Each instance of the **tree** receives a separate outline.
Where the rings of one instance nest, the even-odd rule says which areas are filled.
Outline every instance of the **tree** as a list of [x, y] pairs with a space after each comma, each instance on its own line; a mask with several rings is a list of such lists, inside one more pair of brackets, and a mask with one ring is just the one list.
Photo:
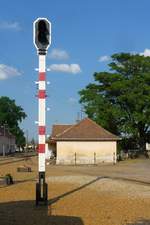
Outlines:
[[94, 73], [95, 82], [90, 84], [84, 89], [80, 91], [80, 102], [83, 106], [88, 116], [103, 126], [110, 131], [118, 135], [122, 136], [125, 141], [123, 139], [124, 146], [130, 144], [130, 147], [145, 149], [145, 143], [150, 140], [150, 57], [145, 57], [141, 55], [135, 54], [123, 53], [111, 55], [112, 62], [108, 65], [110, 70], [109, 72], [104, 72]]
[[17, 106], [15, 102], [15, 100], [11, 100], [10, 98], [4, 96], [0, 97], [0, 125], [2, 126], [6, 123], [10, 131], [16, 138], [16, 142], [17, 146], [24, 146], [25, 144], [25, 140], [24, 133], [19, 126], [23, 119], [25, 119], [27, 115], [26, 115], [21, 106]]

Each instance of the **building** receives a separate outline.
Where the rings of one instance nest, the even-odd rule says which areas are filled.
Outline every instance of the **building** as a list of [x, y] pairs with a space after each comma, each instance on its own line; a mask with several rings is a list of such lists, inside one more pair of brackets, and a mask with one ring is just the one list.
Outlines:
[[0, 127], [0, 155], [4, 155], [2, 156], [12, 153], [16, 152], [15, 151], [15, 136], [10, 133], [8, 129], [4, 127]]
[[52, 133], [49, 140], [50, 145], [50, 149], [53, 151], [56, 156], [56, 164], [91, 164], [106, 163], [104, 162], [111, 163], [116, 163], [117, 142], [120, 138], [106, 130], [97, 124], [89, 118], [86, 118], [74, 125], [53, 125], [52, 129]]
[[150, 151], [150, 143], [147, 142], [146, 145], [146, 150], [149, 151]]

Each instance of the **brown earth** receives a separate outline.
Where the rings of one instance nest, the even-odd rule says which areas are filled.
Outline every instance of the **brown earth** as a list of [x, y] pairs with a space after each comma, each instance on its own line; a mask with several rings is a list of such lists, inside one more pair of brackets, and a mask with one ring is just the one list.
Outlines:
[[[150, 169], [150, 160], [135, 160], [118, 163], [117, 165], [81, 166], [55, 166], [47, 165], [46, 172], [48, 187], [48, 206], [35, 207], [35, 184], [38, 178], [37, 167], [37, 157], [25, 158], [11, 157], [11, 158], [0, 159], [0, 175], [1, 177], [8, 173], [12, 173], [15, 183], [9, 186], [0, 185], [0, 225], [83, 225], [116, 225], [139, 224], [150, 224]], [[32, 168], [32, 172], [17, 172], [17, 166], [29, 166]]]

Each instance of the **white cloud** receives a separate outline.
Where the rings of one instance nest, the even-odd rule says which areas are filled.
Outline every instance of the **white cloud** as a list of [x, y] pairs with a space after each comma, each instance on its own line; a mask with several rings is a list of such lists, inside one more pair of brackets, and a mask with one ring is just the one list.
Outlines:
[[78, 100], [76, 98], [72, 97], [70, 97], [68, 101], [69, 101], [69, 103], [73, 104], [78, 103]]
[[4, 21], [0, 22], [0, 29], [12, 30], [16, 30], [17, 31], [21, 29], [20, 24], [17, 22], [11, 22]]
[[146, 56], [144, 57], [150, 56], [150, 49], [145, 49], [143, 53], [140, 53], [140, 55]]
[[0, 64], [0, 80], [4, 80], [17, 76], [21, 75], [21, 74], [16, 68], [2, 64]]
[[57, 49], [53, 49], [49, 55], [48, 56], [50, 59], [63, 60], [69, 59], [69, 55], [65, 50]]
[[106, 56], [102, 56], [97, 60], [100, 62], [105, 62], [110, 60], [110, 56], [104, 55]]
[[62, 72], [76, 74], [81, 72], [81, 69], [79, 65], [77, 64], [69, 64], [71, 65], [67, 64], [53, 64], [48, 67], [51, 71], [59, 72]]

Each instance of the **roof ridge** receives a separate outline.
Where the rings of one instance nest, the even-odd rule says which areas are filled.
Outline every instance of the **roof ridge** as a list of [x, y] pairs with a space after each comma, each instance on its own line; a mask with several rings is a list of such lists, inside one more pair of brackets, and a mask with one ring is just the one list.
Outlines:
[[65, 133], [77, 124], [69, 125], [72, 126], [66, 129], [62, 132], [56, 135], [56, 137], [60, 137], [59, 136], [64, 134]]
[[109, 131], [104, 128], [100, 125], [96, 123], [96, 122], [91, 119], [87, 117], [87, 119], [91, 121], [93, 123], [99, 128], [103, 129], [106, 133], [116, 136], [117, 135], [113, 134]]

